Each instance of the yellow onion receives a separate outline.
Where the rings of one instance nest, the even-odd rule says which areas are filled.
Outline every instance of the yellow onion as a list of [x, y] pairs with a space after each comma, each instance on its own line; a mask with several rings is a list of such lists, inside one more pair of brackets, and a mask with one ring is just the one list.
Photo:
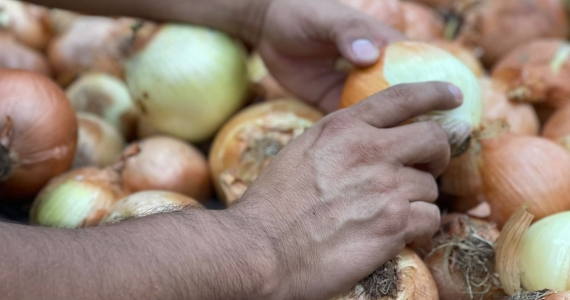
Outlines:
[[557, 142], [564, 146], [568, 150], [570, 151], [570, 103], [561, 108], [557, 109], [551, 117], [547, 121], [544, 125], [542, 132], [542, 136]]
[[472, 8], [468, 9], [464, 16], [464, 22], [456, 39], [469, 47], [478, 47], [483, 51], [482, 61], [487, 67], [491, 67], [502, 57], [519, 46], [538, 38], [565, 38], [568, 33], [568, 18], [565, 13], [561, 0], [484, 0], [479, 2]]
[[427, 253], [424, 260], [430, 271], [438, 288], [439, 300], [499, 299], [504, 298], [505, 294], [501, 291], [498, 276], [495, 272], [495, 242], [500, 233], [493, 224], [462, 214], [453, 213], [442, 217], [441, 229], [432, 240], [430, 246], [423, 250]]
[[87, 166], [104, 167], [109, 166], [119, 158], [125, 147], [125, 140], [115, 128], [98, 116], [90, 113], [78, 112], [77, 117], [79, 126], [77, 146], [72, 166], [74, 168], [89, 167]]
[[248, 60], [248, 74], [250, 82], [255, 93], [266, 100], [271, 100], [289, 97], [293, 97], [293, 95], [282, 87], [272, 76], [267, 69], [263, 60], [257, 51], [249, 55], [250, 56]]
[[337, 0], [338, 2], [361, 11], [373, 17], [399, 31], [403, 31], [405, 28], [405, 23], [404, 14], [399, 0], [384, 0], [380, 1], [376, 0]]
[[162, 190], [176, 192], [201, 201], [208, 201], [212, 192], [211, 181], [206, 158], [196, 147], [180, 139], [164, 135], [146, 138], [133, 144], [140, 149], [138, 153], [129, 157], [121, 174], [123, 186], [127, 191], [134, 192], [148, 190]]
[[156, 128], [170, 135], [192, 142], [202, 142], [210, 139], [226, 120], [244, 105], [248, 95], [248, 82], [245, 49], [235, 40], [221, 32], [203, 27], [167, 23], [157, 27], [144, 25], [141, 31], [135, 37], [131, 55], [126, 64], [126, 80], [132, 96], [138, 106], [143, 117]]
[[51, 68], [47, 60], [43, 54], [20, 43], [16, 40], [7, 36], [0, 36], [0, 60], [0, 69], [16, 69], [36, 72], [50, 78], [52, 73]]
[[126, 84], [120, 79], [112, 75], [100, 72], [90, 72], [83, 75], [66, 89], [66, 94], [76, 111], [93, 113], [101, 117], [119, 131], [126, 140], [131, 140], [135, 138], [138, 116], [138, 112], [133, 102]]
[[53, 29], [49, 17], [47, 8], [19, 1], [9, 0], [0, 0], [0, 32], [6, 32], [15, 37], [18, 41], [27, 46], [39, 50], [44, 50], [53, 35]]
[[451, 54], [437, 47], [422, 42], [400, 41], [388, 45], [381, 50], [381, 56], [377, 63], [370, 67], [351, 71], [344, 88], [340, 107], [344, 108], [355, 104], [378, 92], [398, 84], [431, 81], [443, 81], [452, 83], [461, 89], [464, 95], [464, 102], [460, 107], [446, 111], [436, 111], [417, 118], [417, 120], [430, 120], [439, 123], [447, 133], [452, 150], [453, 156], [459, 155], [467, 149], [473, 132], [479, 129], [482, 111], [481, 90], [477, 79], [467, 66]]
[[95, 16], [81, 16], [71, 23], [69, 28], [50, 42], [47, 51], [48, 58], [54, 70], [57, 81], [61, 86], [66, 87], [82, 74], [91, 71], [107, 73], [124, 79], [124, 68], [125, 52], [132, 37], [132, 27], [136, 22], [128, 18], [121, 18], [117, 19]]
[[293, 98], [283, 99], [255, 104], [248, 107], [241, 111], [225, 124], [221, 130], [217, 133], [209, 153], [209, 166], [212, 179], [218, 195], [225, 204], [229, 206], [236, 202], [243, 194], [247, 188], [278, 152], [287, 144], [323, 117], [323, 113], [311, 106]]
[[456, 42], [441, 39], [437, 40], [433, 40], [429, 41], [430, 44], [442, 49], [454, 55], [458, 59], [462, 62], [474, 73], [476, 77], [482, 77], [485, 72], [484, 68], [479, 60], [472, 51], [469, 50], [460, 44]]
[[195, 200], [181, 194], [168, 191], [158, 191], [144, 191], [135, 193], [123, 198], [116, 203], [102, 219], [99, 225], [118, 223], [129, 219], [138, 218], [154, 214], [163, 213], [182, 210], [190, 207], [195, 208], [204, 208], [201, 204]]
[[429, 7], [418, 3], [410, 2], [402, 2], [401, 5], [403, 12], [405, 23], [405, 29], [403, 32], [406, 36], [412, 40], [423, 41], [429, 41], [443, 38], [444, 34], [444, 20], [436, 11]]
[[517, 48], [511, 52], [497, 63], [493, 70], [492, 75], [495, 79], [504, 81], [509, 87], [509, 95], [512, 100], [524, 102], [543, 104], [551, 108], [557, 108], [570, 103], [570, 89], [567, 84], [570, 79], [570, 44], [562, 39], [541, 39], [532, 41]]
[[374, 300], [378, 299], [387, 300], [435, 300], [439, 299], [436, 285], [428, 269], [421, 259], [414, 251], [409, 248], [404, 248], [396, 257], [386, 263], [372, 274], [358, 283], [352, 290], [330, 300]]

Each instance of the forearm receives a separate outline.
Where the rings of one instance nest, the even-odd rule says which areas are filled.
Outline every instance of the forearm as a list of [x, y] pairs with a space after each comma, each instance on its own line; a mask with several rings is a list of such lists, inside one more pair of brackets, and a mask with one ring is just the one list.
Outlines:
[[221, 213], [200, 210], [152, 216], [111, 226], [74, 230], [43, 228], [0, 223], [0, 293], [3, 299], [99, 299], [116, 300], [137, 299], [249, 299], [262, 298], [269, 277], [271, 254], [253, 235], [242, 234], [247, 226], [232, 219]]
[[190, 23], [214, 28], [239, 37], [250, 43], [255, 43], [260, 33], [266, 8], [270, 0], [141, 0], [100, 0], [96, 1], [86, 0], [29, 0], [29, 2], [50, 7], [54, 7], [91, 14], [104, 15], [127, 16], [162, 21]]

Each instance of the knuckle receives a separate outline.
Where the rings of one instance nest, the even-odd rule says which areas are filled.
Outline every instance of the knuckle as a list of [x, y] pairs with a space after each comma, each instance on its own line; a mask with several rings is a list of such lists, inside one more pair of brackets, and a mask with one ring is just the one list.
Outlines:
[[441, 221], [441, 214], [439, 208], [434, 204], [430, 204], [427, 213], [429, 220], [429, 232], [432, 234], [436, 233], [439, 229]]
[[381, 218], [385, 225], [381, 227], [383, 228], [382, 233], [391, 236], [397, 236], [401, 234], [405, 231], [408, 226], [409, 216], [409, 204], [403, 201], [390, 201], [384, 208], [383, 214], [386, 218]]

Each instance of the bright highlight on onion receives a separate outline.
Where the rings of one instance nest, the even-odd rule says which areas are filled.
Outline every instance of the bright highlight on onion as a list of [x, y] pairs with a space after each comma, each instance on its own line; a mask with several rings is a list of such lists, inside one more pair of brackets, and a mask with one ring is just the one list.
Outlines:
[[449, 53], [437, 47], [421, 42], [400, 41], [390, 44], [382, 49], [381, 57], [377, 63], [371, 67], [353, 70], [348, 77], [341, 99], [341, 109], [355, 104], [376, 93], [398, 84], [431, 81], [443, 81], [452, 83], [461, 89], [464, 95], [464, 102], [460, 107], [447, 111], [435, 111], [417, 119], [421, 121], [434, 121], [441, 125], [448, 136], [453, 156], [459, 155], [467, 149], [473, 132], [479, 130], [481, 119], [482, 110], [481, 89], [476, 77], [466, 65]]
[[0, 69], [14, 69], [31, 71], [36, 72], [50, 78], [52, 72], [49, 63], [42, 53], [27, 47], [10, 37], [0, 35], [0, 54]]
[[374, 300], [378, 299], [387, 300], [435, 300], [439, 299], [436, 285], [429, 271], [419, 256], [412, 250], [408, 248], [404, 248], [396, 257], [386, 263], [372, 274], [358, 283], [352, 290], [331, 300]]
[[14, 37], [23, 44], [37, 50], [44, 50], [53, 34], [53, 29], [49, 17], [47, 8], [19, 1], [9, 0], [0, 0], [0, 33], [6, 32]]
[[144, 24], [136, 36], [132, 54], [126, 64], [126, 80], [132, 96], [138, 106], [143, 117], [156, 128], [170, 135], [192, 142], [201, 142], [211, 138], [227, 119], [244, 105], [248, 94], [248, 81], [245, 51], [241, 44], [223, 33], [208, 28], [186, 25], [164, 24], [155, 28], [149, 24]]
[[313, 107], [298, 100], [288, 98], [251, 105], [241, 111], [225, 124], [221, 130], [217, 133], [209, 153], [209, 165], [212, 179], [218, 195], [225, 204], [229, 206], [236, 202], [260, 173], [270, 162], [277, 153], [290, 142], [323, 117], [323, 113]]

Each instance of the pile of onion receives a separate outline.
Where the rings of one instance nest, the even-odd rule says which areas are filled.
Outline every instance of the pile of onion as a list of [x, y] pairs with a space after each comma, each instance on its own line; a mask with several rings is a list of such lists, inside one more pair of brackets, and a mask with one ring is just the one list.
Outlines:
[[138, 112], [128, 90], [127, 86], [121, 79], [109, 74], [98, 72], [90, 72], [84, 74], [69, 86], [66, 90], [66, 94], [76, 111], [82, 112], [86, 112], [98, 115], [120, 132], [127, 141], [135, 139], [138, 116]]
[[494, 248], [499, 232], [493, 224], [461, 214], [453, 213], [442, 217], [441, 229], [432, 240], [428, 248], [422, 250], [426, 251], [425, 261], [434, 279], [439, 291], [439, 299], [444, 300], [496, 299], [500, 299], [504, 294], [501, 289], [495, 269], [495, 252]]
[[408, 248], [404, 248], [396, 257], [386, 263], [372, 274], [362, 280], [350, 291], [330, 300], [375, 300], [379, 299], [388, 300], [439, 300], [438, 291], [435, 283], [428, 269], [419, 256], [412, 250]]
[[149, 190], [162, 190], [176, 192], [201, 201], [208, 201], [212, 192], [211, 181], [206, 158], [196, 147], [182, 140], [167, 136], [155, 136], [134, 143], [140, 149], [138, 153], [129, 157], [121, 174], [123, 187], [130, 192]]
[[454, 55], [458, 59], [462, 62], [473, 72], [476, 77], [480, 77], [484, 76], [485, 72], [484, 68], [479, 59], [474, 53], [459, 43], [442, 39], [428, 41], [430, 42], [428, 43], [446, 51]]
[[36, 72], [45, 76], [50, 77], [51, 75], [51, 68], [47, 60], [43, 54], [20, 43], [12, 37], [0, 35], [0, 54], [0, 69], [16, 69]]
[[0, 0], [0, 34], [7, 33], [15, 38], [24, 45], [39, 50], [44, 50], [53, 35], [53, 29], [49, 17], [49, 13], [48, 8], [19, 1], [9, 0]]
[[53, 81], [35, 72], [16, 70], [0, 70], [0, 193], [2, 200], [30, 197], [36, 194], [51, 178], [64, 172], [70, 168], [75, 152], [77, 140], [77, 120], [73, 109], [62, 90]]
[[547, 121], [544, 125], [542, 132], [542, 136], [549, 139], [559, 143], [565, 147], [570, 152], [570, 103], [561, 108], [557, 109]]
[[225, 204], [229, 206], [236, 202], [250, 185], [278, 152], [290, 142], [323, 117], [323, 113], [311, 106], [293, 98], [286, 98], [273, 101], [254, 104], [241, 111], [225, 124], [216, 136], [209, 153], [209, 164], [211, 176], [218, 195]]
[[338, 2], [361, 11], [373, 17], [399, 31], [404, 31], [406, 27], [406, 22], [400, 0], [384, 0], [380, 1], [376, 0], [337, 0]]
[[245, 48], [236, 40], [221, 32], [203, 27], [168, 23], [157, 26], [145, 22], [136, 33], [129, 57], [125, 66], [126, 81], [132, 96], [140, 110], [141, 115], [157, 129], [167, 134], [196, 143], [205, 141], [211, 138], [227, 119], [244, 106], [248, 96], [249, 87], [247, 72]]
[[423, 42], [402, 41], [388, 44], [381, 51], [381, 56], [377, 63], [370, 67], [351, 70], [342, 94], [340, 107], [345, 108], [357, 103], [376, 93], [398, 84], [431, 81], [443, 81], [452, 83], [461, 89], [464, 95], [464, 100], [461, 106], [452, 110], [444, 111], [435, 111], [419, 117], [415, 120], [422, 121], [434, 121], [441, 125], [449, 138], [453, 156], [459, 155], [467, 149], [473, 132], [479, 130], [482, 110], [481, 95], [481, 90], [478, 80], [470, 69], [453, 55], [435, 46]]
[[116, 203], [102, 219], [99, 225], [118, 223], [131, 219], [143, 217], [154, 214], [171, 212], [189, 208], [203, 208], [203, 204], [193, 199], [178, 193], [167, 191], [159, 191], [143, 191], [132, 194], [123, 198]]
[[121, 155], [125, 147], [125, 140], [117, 130], [103, 119], [94, 114], [82, 112], [78, 112], [77, 116], [79, 128], [78, 135], [77, 147], [72, 166], [74, 168], [78, 168], [91, 166], [98, 167], [105, 167], [110, 165], [116, 161]]
[[436, 11], [429, 7], [418, 3], [408, 2], [401, 2], [401, 7], [403, 11], [404, 20], [405, 24], [403, 33], [412, 40], [423, 41], [429, 41], [444, 38], [444, 20]]
[[479, 0], [472, 8], [468, 8], [463, 17], [464, 21], [456, 39], [471, 48], [480, 48], [483, 54], [482, 61], [487, 67], [491, 67], [502, 57], [519, 46], [538, 38], [565, 38], [568, 33], [568, 19], [561, 0], [499, 0]]
[[540, 103], [552, 108], [558, 108], [570, 103], [570, 88], [568, 84], [570, 77], [570, 44], [561, 39], [542, 39], [533, 41], [515, 49], [502, 59], [494, 68], [492, 72], [493, 78], [504, 81], [509, 87], [509, 96], [513, 100], [530, 103]]
[[92, 71], [104, 72], [124, 79], [124, 70], [125, 50], [132, 38], [132, 27], [135, 23], [133, 19], [123, 18], [115, 19], [106, 17], [92, 16], [81, 16], [72, 22], [67, 30], [52, 40], [47, 50], [48, 58], [53, 68], [59, 84], [66, 87], [79, 76], [84, 73]]
[[253, 52], [250, 56], [247, 63], [248, 69], [248, 76], [254, 92], [265, 100], [271, 100], [289, 97], [293, 97], [293, 95], [281, 86], [269, 72], [266, 67], [264, 62], [258, 52]]

